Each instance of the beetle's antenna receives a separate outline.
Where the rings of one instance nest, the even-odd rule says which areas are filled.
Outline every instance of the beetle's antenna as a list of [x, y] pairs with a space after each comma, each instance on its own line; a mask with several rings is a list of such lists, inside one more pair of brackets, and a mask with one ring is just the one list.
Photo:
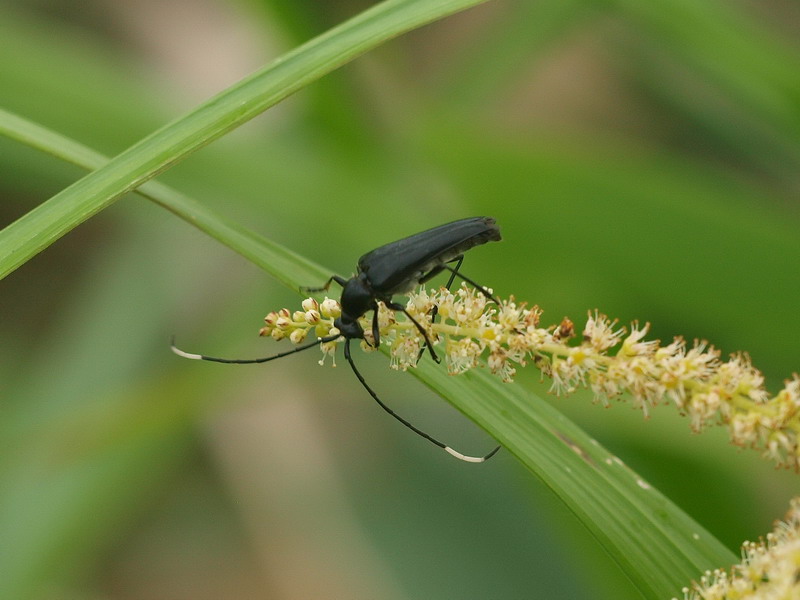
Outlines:
[[377, 395], [367, 383], [357, 368], [350, 354], [350, 338], [346, 338], [344, 346], [344, 355], [351, 367], [358, 380], [370, 395], [378, 404], [381, 408], [412, 431], [444, 450], [456, 458], [465, 462], [480, 463], [489, 459], [497, 453], [501, 446], [498, 446], [485, 456], [479, 457], [465, 455], [451, 448], [413, 425], [395, 412], [379, 399]]
[[319, 338], [313, 342], [303, 346], [299, 346], [287, 351], [282, 352], [271, 356], [252, 359], [231, 359], [215, 357], [185, 352], [175, 346], [175, 337], [171, 337], [171, 350], [177, 355], [188, 359], [209, 361], [230, 364], [252, 364], [268, 362], [272, 360], [280, 358], [320, 345], [320, 344], [333, 341], [341, 337], [339, 334]]

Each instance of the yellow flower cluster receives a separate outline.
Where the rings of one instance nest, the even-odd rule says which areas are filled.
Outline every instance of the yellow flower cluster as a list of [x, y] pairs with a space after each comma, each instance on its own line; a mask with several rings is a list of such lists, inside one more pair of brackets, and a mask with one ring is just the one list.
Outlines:
[[798, 567], [800, 563], [800, 499], [795, 498], [783, 522], [778, 522], [773, 532], [767, 534], [767, 538], [758, 542], [745, 542], [742, 546], [742, 562], [732, 567], [730, 572], [719, 569], [707, 572], [690, 588], [683, 588], [684, 600], [733, 600], [791, 599], [800, 597], [800, 582], [797, 577]]
[[[662, 347], [658, 340], [644, 340], [650, 326], [633, 323], [629, 331], [599, 312], [590, 313], [580, 337], [567, 317], [558, 326], [540, 327], [541, 309], [516, 303], [512, 297], [496, 306], [479, 291], [464, 285], [458, 289], [420, 290], [409, 295], [406, 311], [424, 327], [437, 351], [443, 345], [447, 369], [453, 376], [483, 365], [506, 382], [512, 381], [517, 368], [530, 362], [552, 381], [551, 391], [560, 396], [585, 387], [592, 391], [596, 401], [604, 403], [627, 394], [646, 415], [650, 407], [669, 401], [690, 418], [692, 429], [698, 432], [709, 425], [721, 422], [729, 426], [733, 444], [759, 448], [779, 465], [800, 470], [800, 376], [794, 375], [774, 398], [764, 388], [764, 376], [753, 367], [747, 354], [737, 354], [722, 362], [719, 352], [705, 342], [696, 341], [690, 346], [681, 337]], [[312, 329], [318, 338], [336, 334], [333, 321], [342, 311], [337, 301], [326, 298], [321, 304], [310, 298], [303, 302], [303, 310], [292, 313], [287, 308], [267, 316], [261, 334], [302, 343]], [[379, 326], [381, 342], [389, 347], [392, 368], [404, 370], [415, 366], [425, 342], [413, 323], [379, 304]], [[370, 319], [363, 317], [365, 338], [360, 346], [365, 350], [373, 350]], [[337, 341], [321, 344], [324, 355], [333, 355]]]

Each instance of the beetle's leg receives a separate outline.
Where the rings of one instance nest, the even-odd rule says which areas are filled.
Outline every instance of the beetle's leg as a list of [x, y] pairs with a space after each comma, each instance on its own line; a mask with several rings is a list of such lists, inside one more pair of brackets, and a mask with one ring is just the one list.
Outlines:
[[[457, 264], [452, 271], [445, 288], [449, 290], [453, 283], [457, 272], [464, 260], [464, 255], [462, 255], [450, 262], [457, 262]], [[433, 269], [419, 281], [423, 284], [446, 268], [443, 266], [438, 266]], [[433, 324], [438, 313], [438, 306], [434, 306], [431, 310], [430, 314], [431, 316], [431, 323]], [[417, 360], [418, 362], [424, 353], [425, 349], [424, 345], [420, 350]]]
[[379, 314], [379, 310], [377, 304], [373, 308], [372, 332], [373, 338], [373, 348], [378, 349], [380, 345], [380, 341], [379, 320], [378, 316]]
[[300, 287], [300, 291], [303, 293], [311, 293], [324, 291], [328, 290], [332, 282], [335, 282], [344, 288], [345, 283], [346, 285], [347, 280], [337, 275], [332, 275], [326, 282], [323, 286], [319, 287]]
[[427, 333], [420, 323], [410, 315], [402, 304], [396, 303], [389, 301], [384, 301], [384, 303], [389, 309], [402, 312], [416, 327], [425, 340], [425, 344], [429, 348], [431, 356], [435, 362], [440, 363], [441, 359], [436, 355], [431, 341]]
[[416, 427], [395, 412], [380, 400], [376, 393], [372, 390], [356, 367], [350, 352], [350, 338], [346, 338], [344, 346], [344, 356], [359, 381], [365, 389], [381, 408], [409, 429], [460, 460], [467, 462], [479, 463], [487, 460], [493, 456], [499, 450], [500, 446], [497, 447], [485, 456], [479, 457], [465, 455], [451, 448], [425, 432]]
[[[450, 270], [451, 274], [445, 287], [449, 290], [451, 287], [460, 268], [462, 264], [464, 259], [464, 255], [463, 254], [452, 262], [458, 261], [455, 267], [451, 268], [443, 266], [442, 269], [446, 268]], [[436, 306], [433, 310], [437, 310]]]
[[[464, 255], [462, 255], [450, 262], [458, 262], [454, 268], [447, 267], [444, 265], [435, 269], [435, 274], [437, 274], [446, 268], [450, 270], [451, 274], [445, 287], [450, 290], [456, 276], [464, 260]], [[433, 322], [438, 312], [438, 306], [434, 306], [431, 313], [432, 321]], [[427, 275], [425, 279], [426, 281], [429, 277]]]
[[470, 284], [483, 294], [487, 298], [494, 302], [495, 304], [499, 305], [500, 303], [487, 289], [468, 277], [459, 272], [457, 268], [451, 267], [445, 263], [442, 267], [452, 272], [451, 281], [452, 283], [453, 278], [457, 276], [458, 277]]
[[419, 283], [425, 283], [446, 269], [451, 271], [451, 275], [445, 287], [450, 290], [456, 276], [461, 274], [458, 272], [464, 260], [464, 255], [462, 254], [448, 262], [457, 262], [456, 267], [449, 267], [443, 264], [435, 267], [420, 278]]
[[452, 285], [457, 274], [462, 264], [465, 256], [463, 254], [455, 258], [448, 262], [457, 262], [456, 266], [451, 268], [445, 265], [439, 265], [433, 268], [419, 279], [420, 284], [425, 283], [446, 269], [451, 271], [451, 275], [445, 287], [449, 290]]
[[440, 265], [433, 268], [427, 273], [422, 276], [419, 280], [419, 284], [424, 284], [444, 270], [443, 266]]

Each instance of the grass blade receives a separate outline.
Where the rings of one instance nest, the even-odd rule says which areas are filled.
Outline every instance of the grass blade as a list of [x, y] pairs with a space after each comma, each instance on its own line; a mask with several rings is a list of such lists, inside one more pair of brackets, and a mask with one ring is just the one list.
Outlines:
[[476, 370], [454, 377], [425, 360], [412, 373], [491, 434], [554, 492], [592, 533], [647, 599], [679, 597], [681, 588], [707, 570], [736, 563], [736, 556], [700, 525], [548, 403], [518, 385], [504, 384], [488, 373]]
[[73, 228], [113, 202], [227, 132], [239, 126], [308, 84], [385, 41], [435, 20], [478, 4], [486, 0], [387, 0], [302, 45], [135, 144], [98, 169], [62, 191], [0, 232], [0, 277], [4, 277]]
[[[208, 234], [255, 264], [289, 287], [296, 289], [310, 281], [325, 280], [329, 275], [329, 271], [313, 262], [225, 218], [191, 198], [159, 182], [152, 181], [144, 184], [136, 190], [138, 194], [160, 205], [192, 225]], [[0, 134], [90, 171], [99, 170], [109, 162], [109, 158], [75, 141], [6, 111], [0, 109]]]

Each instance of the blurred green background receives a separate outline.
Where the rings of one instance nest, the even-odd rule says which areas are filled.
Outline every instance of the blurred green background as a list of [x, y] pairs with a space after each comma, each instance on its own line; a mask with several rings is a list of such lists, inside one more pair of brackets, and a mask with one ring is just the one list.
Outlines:
[[[267, 366], [240, 367], [182, 361], [167, 350], [171, 333], [186, 350], [241, 357], [269, 354], [281, 348], [255, 336], [267, 311], [298, 305], [298, 298], [236, 255], [143, 199], [131, 195], [83, 225], [0, 283], [0, 598], [155, 600], [359, 598], [558, 599], [639, 598], [638, 594], [571, 514], [506, 453], [481, 466], [458, 463], [405, 430], [375, 407], [344, 364], [333, 370], [308, 353]], [[794, 1], [619, 0], [495, 1], [404, 36], [348, 65], [163, 174], [162, 180], [253, 229], [347, 276], [363, 252], [408, 234], [464, 216], [491, 214], [502, 226], [504, 241], [470, 252], [463, 271], [499, 293], [542, 306], [546, 324], [568, 315], [582, 325], [588, 309], [653, 323], [653, 337], [705, 338], [727, 353], [746, 349], [775, 391], [799, 364], [800, 243], [800, 6]], [[194, 1], [4, 0], [0, 5], [0, 106], [112, 155], [282, 53], [368, 6], [370, 2], [289, 0]], [[732, 548], [767, 531], [798, 489], [796, 476], [729, 445], [723, 429], [695, 436], [671, 407], [660, 407], [646, 420], [623, 404], [606, 411], [581, 392], [555, 404]], [[397, 411], [464, 452], [485, 453], [493, 442], [410, 376], [387, 371], [385, 356], [357, 357], [371, 383]], [[0, 216], [6, 225], [82, 175], [81, 171], [0, 138]], [[514, 384], [547, 390], [531, 369]]]

